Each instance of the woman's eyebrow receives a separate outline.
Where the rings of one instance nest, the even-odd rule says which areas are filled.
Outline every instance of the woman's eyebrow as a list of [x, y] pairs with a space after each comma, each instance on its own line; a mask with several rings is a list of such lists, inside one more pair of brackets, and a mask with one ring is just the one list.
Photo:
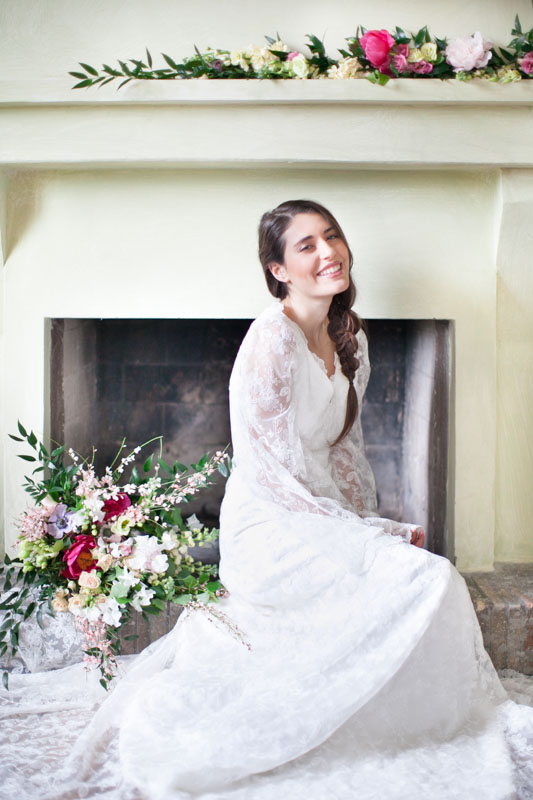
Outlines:
[[[296, 242], [293, 247], [297, 247], [302, 243], [310, 239], [314, 239], [313, 235], [309, 235], [305, 237], [304, 237]], [[330, 231], [334, 231], [337, 229], [333, 226], [329, 227], [323, 231], [323, 235], [329, 233]]]

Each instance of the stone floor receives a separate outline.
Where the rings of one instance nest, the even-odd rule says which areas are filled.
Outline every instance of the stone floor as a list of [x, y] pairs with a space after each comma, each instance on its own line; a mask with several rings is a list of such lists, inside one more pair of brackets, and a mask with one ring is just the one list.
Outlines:
[[497, 670], [512, 669], [527, 675], [533, 675], [533, 564], [507, 564], [501, 563], [496, 565], [493, 573], [464, 573], [463, 576], [467, 584], [481, 628], [485, 646]]

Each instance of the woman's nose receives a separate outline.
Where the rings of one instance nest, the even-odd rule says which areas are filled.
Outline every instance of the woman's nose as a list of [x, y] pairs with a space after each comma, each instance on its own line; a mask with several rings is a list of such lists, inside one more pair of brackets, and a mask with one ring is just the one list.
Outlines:
[[326, 257], [334, 252], [333, 243], [326, 239], [320, 239], [318, 249], [321, 257]]

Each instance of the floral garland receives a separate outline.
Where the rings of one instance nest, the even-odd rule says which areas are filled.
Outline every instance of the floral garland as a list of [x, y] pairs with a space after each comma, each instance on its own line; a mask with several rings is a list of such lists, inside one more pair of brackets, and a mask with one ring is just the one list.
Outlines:
[[[70, 613], [84, 638], [86, 665], [100, 669], [102, 684], [107, 688], [117, 670], [116, 654], [120, 652], [119, 631], [135, 612], [144, 615], [162, 613], [169, 602], [204, 611], [212, 620], [220, 623], [245, 644], [237, 627], [211, 605], [227, 593], [218, 579], [218, 567], [194, 559], [189, 553], [189, 547], [201, 546], [218, 538], [218, 529], [206, 529], [194, 515], [184, 521], [180, 507], [211, 483], [216, 470], [227, 478], [229, 461], [227, 454], [221, 451], [188, 468], [179, 463], [169, 465], [160, 457], [149, 456], [139, 470], [134, 463], [142, 447], [137, 447], [121, 459], [124, 442], [114, 462], [99, 478], [91, 462], [79, 458], [73, 450], [67, 450], [70, 463], [64, 464], [65, 446], [60, 446], [51, 452], [19, 423], [19, 435], [10, 438], [29, 445], [33, 453], [18, 456], [27, 462], [37, 464], [32, 474], [43, 472], [41, 479], [26, 477], [25, 489], [37, 503], [22, 513], [17, 523], [19, 531], [16, 558], [6, 556], [0, 572], [4, 579], [4, 593], [0, 600], [0, 611], [3, 615], [0, 631], [0, 657], [8, 660], [17, 653], [20, 626], [34, 616], [41, 627], [43, 611], [50, 614]], [[7, 668], [3, 675], [4, 686], [8, 686]], [[131, 471], [128, 482], [123, 481], [126, 470]]]
[[347, 37], [348, 49], [339, 49], [342, 58], [335, 60], [327, 55], [323, 42], [314, 35], [308, 35], [310, 57], [287, 46], [278, 35], [274, 38], [266, 36], [268, 46], [251, 46], [243, 50], [208, 49], [203, 54], [195, 46], [195, 54], [178, 63], [167, 54], [162, 54], [167, 66], [154, 69], [151, 54], [146, 49], [146, 60], [130, 59], [118, 62], [119, 68], [103, 64], [100, 71], [89, 64], [80, 62], [83, 72], [68, 72], [79, 81], [73, 88], [82, 88], [97, 85], [102, 86], [118, 78], [123, 78], [118, 88], [132, 80], [214, 79], [366, 79], [384, 86], [391, 78], [432, 78], [466, 80], [481, 78], [494, 82], [509, 83], [533, 77], [533, 28], [524, 32], [516, 14], [511, 43], [505, 48], [484, 39], [480, 32], [449, 41], [431, 36], [426, 25], [415, 34], [408, 34], [399, 26], [391, 33], [386, 30], [368, 30], [358, 26], [355, 37]]

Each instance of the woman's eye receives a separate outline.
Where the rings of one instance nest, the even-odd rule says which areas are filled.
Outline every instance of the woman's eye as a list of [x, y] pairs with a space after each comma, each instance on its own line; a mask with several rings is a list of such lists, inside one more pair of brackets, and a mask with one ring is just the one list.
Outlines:
[[331, 234], [327, 237], [331, 239], [332, 238], [339, 238], [339, 235], [335, 233], [333, 234]]

